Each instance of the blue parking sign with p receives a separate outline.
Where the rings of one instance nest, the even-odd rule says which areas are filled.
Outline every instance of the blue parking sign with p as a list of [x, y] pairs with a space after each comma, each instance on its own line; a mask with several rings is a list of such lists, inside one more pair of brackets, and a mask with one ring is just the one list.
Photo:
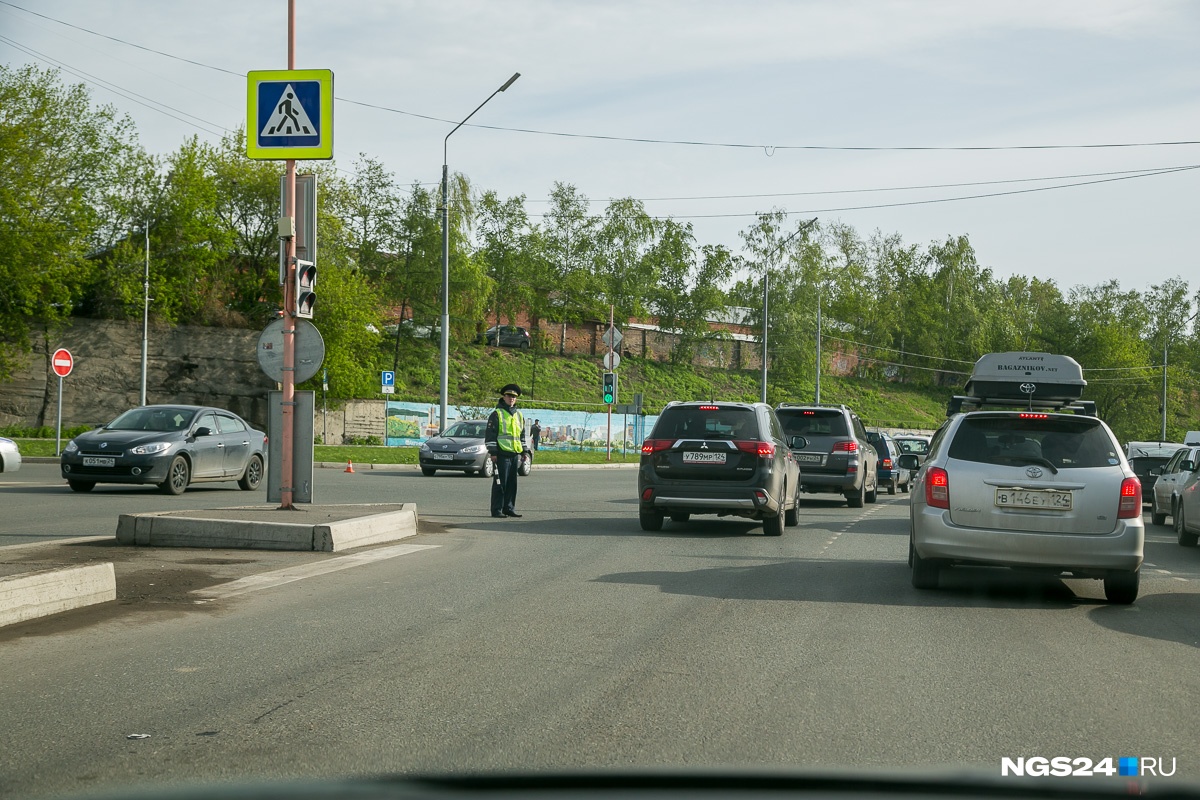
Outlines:
[[382, 371], [382, 386], [395, 386], [395, 371]]

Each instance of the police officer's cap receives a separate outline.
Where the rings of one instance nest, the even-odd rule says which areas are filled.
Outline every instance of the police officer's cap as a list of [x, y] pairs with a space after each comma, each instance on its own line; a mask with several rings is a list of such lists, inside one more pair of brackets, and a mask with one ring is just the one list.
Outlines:
[[516, 384], [510, 383], [501, 388], [500, 393], [502, 395], [510, 393], [514, 393], [519, 396], [522, 394], [520, 387]]

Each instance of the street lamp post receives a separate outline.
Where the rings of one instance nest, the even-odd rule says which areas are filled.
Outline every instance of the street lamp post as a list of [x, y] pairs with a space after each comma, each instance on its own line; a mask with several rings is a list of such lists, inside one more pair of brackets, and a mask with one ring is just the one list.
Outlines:
[[143, 334], [141, 352], [140, 400], [139, 405], [144, 407], [147, 403], [147, 373], [148, 351], [148, 311], [150, 299], [149, 294], [149, 273], [150, 251], [149, 233], [150, 221], [148, 217], [145, 223], [145, 245], [144, 278], [143, 284], [144, 294], [143, 325]]
[[[1170, 332], [1164, 333], [1164, 346], [1162, 368], [1162, 393], [1161, 416], [1161, 426], [1160, 441], [1166, 442], [1167, 438], [1167, 376], [1168, 354], [1168, 346], [1170, 338]], [[1194, 319], [1200, 314], [1199, 310], [1180, 323], [1181, 327]]]
[[[763, 287], [762, 334], [761, 402], [767, 402], [768, 352], [769, 270], [769, 264], [764, 263]], [[780, 243], [776, 249], [781, 250], [794, 238], [798, 235], [806, 232], [817, 223], [818, 217], [800, 224], [797, 229]]]
[[495, 91], [447, 134], [444, 140], [441, 194], [442, 228], [442, 304], [440, 350], [440, 406], [439, 429], [445, 431], [447, 423], [448, 385], [449, 317], [449, 236], [448, 191], [448, 139], [497, 94], [505, 91], [520, 77], [520, 73], [514, 73], [500, 88]]

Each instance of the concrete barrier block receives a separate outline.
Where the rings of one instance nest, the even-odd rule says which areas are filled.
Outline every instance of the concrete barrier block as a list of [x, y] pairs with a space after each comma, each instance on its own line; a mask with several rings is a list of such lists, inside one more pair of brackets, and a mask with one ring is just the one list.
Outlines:
[[113, 563], [106, 562], [66, 568], [43, 570], [0, 578], [0, 627], [93, 604], [116, 600], [115, 572]]
[[406, 538], [417, 534], [417, 511], [415, 503], [406, 503], [398, 510], [319, 525], [314, 528], [314, 550], [327, 551], [339, 551]]

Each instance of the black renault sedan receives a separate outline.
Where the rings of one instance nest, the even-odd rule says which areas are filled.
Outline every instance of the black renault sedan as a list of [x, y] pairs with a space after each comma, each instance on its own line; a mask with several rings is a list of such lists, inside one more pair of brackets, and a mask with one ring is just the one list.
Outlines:
[[167, 494], [180, 495], [192, 483], [236, 480], [242, 490], [255, 490], [261, 485], [266, 461], [266, 435], [232, 412], [216, 408], [180, 405], [155, 405], [135, 408], [124, 413], [108, 424], [75, 437], [64, 448], [60, 460], [61, 474], [75, 492], [89, 492], [99, 483], [154, 484]]

